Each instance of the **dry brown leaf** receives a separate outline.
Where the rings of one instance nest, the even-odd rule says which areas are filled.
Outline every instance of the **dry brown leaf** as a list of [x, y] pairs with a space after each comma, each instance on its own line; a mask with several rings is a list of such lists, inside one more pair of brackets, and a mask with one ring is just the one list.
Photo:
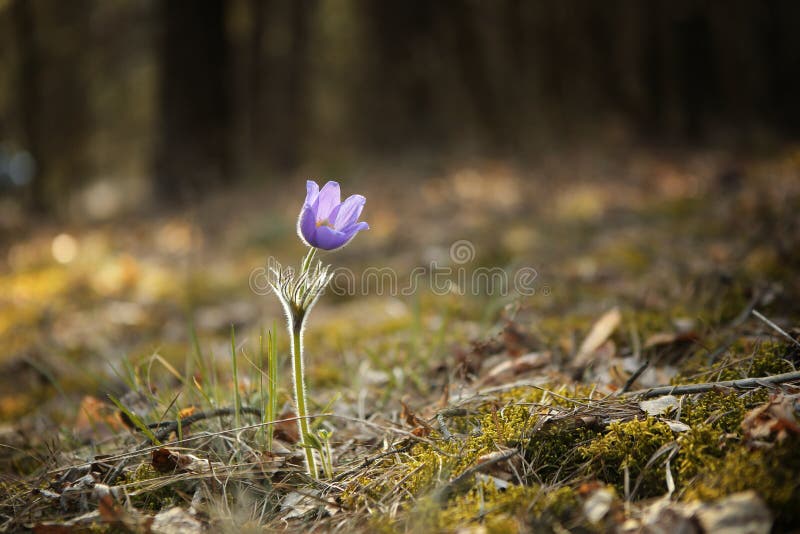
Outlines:
[[790, 434], [800, 434], [800, 427], [795, 415], [795, 402], [793, 398], [782, 395], [772, 396], [770, 401], [749, 411], [742, 421], [741, 426], [744, 431], [745, 439], [751, 441], [768, 439], [774, 435], [779, 442], [784, 440]]
[[597, 490], [605, 486], [605, 483], [598, 480], [591, 480], [584, 482], [578, 487], [578, 491], [579, 495], [585, 497]]
[[622, 316], [618, 307], [615, 307], [605, 313], [595, 322], [590, 331], [580, 346], [574, 360], [573, 367], [582, 368], [593, 362], [595, 351], [603, 345], [618, 327], [621, 322]]
[[154, 469], [162, 473], [185, 472], [201, 473], [210, 471], [217, 466], [222, 467], [222, 464], [218, 462], [211, 462], [191, 454], [183, 454], [163, 447], [153, 451], [151, 463]]
[[[522, 460], [520, 455], [516, 455], [508, 456], [513, 451], [510, 449], [501, 449], [480, 456], [475, 461], [475, 466], [488, 463], [489, 466], [481, 471], [492, 477], [504, 481], [510, 481], [514, 476], [522, 467]], [[497, 461], [504, 457], [504, 461]]]
[[151, 464], [159, 473], [168, 473], [176, 471], [180, 468], [179, 458], [181, 454], [171, 451], [166, 448], [160, 448], [152, 451]]
[[691, 516], [691, 512], [683, 505], [679, 503], [675, 503], [668, 499], [664, 498], [655, 501], [644, 509], [641, 520], [629, 520], [630, 524], [626, 523], [621, 531], [626, 534], [640, 533], [655, 534], [702, 534], [701, 530]]
[[648, 414], [648, 416], [658, 416], [663, 415], [670, 411], [677, 410], [679, 406], [679, 402], [676, 396], [670, 395], [666, 395], [653, 399], [641, 401], [639, 404], [640, 409]]
[[107, 494], [102, 496], [98, 501], [98, 510], [103, 521], [110, 523], [122, 523], [125, 518], [125, 512], [121, 505], [115, 501], [111, 495]]
[[533, 343], [532, 343], [527, 334], [526, 335], [514, 321], [507, 321], [502, 333], [502, 340], [506, 351], [511, 357], [515, 357], [519, 356], [532, 348]]
[[503, 383], [507, 380], [511, 379], [529, 371], [542, 368], [551, 362], [551, 352], [535, 352], [514, 358], [508, 358], [493, 367], [482, 380], [477, 383], [478, 387]]
[[153, 519], [150, 530], [153, 534], [198, 534], [204, 531], [203, 524], [196, 518], [186, 511], [179, 507], [174, 507], [157, 514]]
[[653, 334], [646, 339], [643, 346], [644, 350], [652, 353], [648, 358], [663, 362], [675, 362], [686, 356], [688, 351], [697, 343], [700, 338], [698, 333], [691, 330], [686, 331], [670, 332], [662, 332]]
[[137, 513], [135, 509], [128, 510], [115, 500], [111, 493], [107, 493], [99, 497], [98, 502], [98, 512], [103, 522], [112, 525], [112, 530], [118, 529], [127, 532], [148, 532], [153, 517], [151, 517]]
[[289, 443], [298, 443], [300, 438], [296, 420], [293, 419], [297, 417], [295, 412], [291, 410], [287, 410], [278, 415], [278, 421], [274, 425], [274, 437], [275, 437]]
[[401, 406], [401, 412], [400, 416], [402, 420], [404, 420], [407, 425], [414, 427], [411, 432], [414, 435], [418, 437], [426, 437], [432, 432], [433, 428], [423, 419], [417, 416], [403, 400], [400, 400]]
[[92, 439], [99, 440], [107, 438], [125, 429], [126, 428], [115, 407], [93, 396], [85, 396], [81, 401], [73, 428], [76, 435], [81, 439]]
[[704, 532], [728, 534], [740, 533], [755, 534], [767, 534], [771, 531], [773, 520], [771, 512], [760, 497], [754, 491], [749, 491], [731, 495], [712, 503], [703, 503], [693, 516], [702, 528]]
[[312, 491], [300, 492], [294, 491], [287, 494], [281, 503], [281, 511], [289, 511], [282, 519], [300, 518], [313, 511], [320, 507], [320, 500], [316, 493]]
[[429, 427], [420, 426], [411, 430], [411, 434], [417, 437], [427, 437], [431, 432], [431, 428]]
[[584, 503], [583, 508], [584, 514], [590, 523], [599, 523], [610, 511], [615, 498], [615, 492], [608, 488], [601, 488], [590, 494]]
[[666, 345], [671, 344], [678, 340], [680, 334], [673, 332], [659, 332], [651, 335], [646, 339], [644, 343], [643, 348], [647, 349], [655, 346]]

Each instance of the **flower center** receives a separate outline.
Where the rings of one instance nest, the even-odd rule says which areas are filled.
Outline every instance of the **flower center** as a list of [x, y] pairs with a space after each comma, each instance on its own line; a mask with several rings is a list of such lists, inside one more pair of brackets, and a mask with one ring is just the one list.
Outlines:
[[334, 228], [333, 224], [331, 223], [326, 219], [322, 220], [316, 221], [316, 227], [318, 228], [322, 226], [326, 226], [332, 229]]

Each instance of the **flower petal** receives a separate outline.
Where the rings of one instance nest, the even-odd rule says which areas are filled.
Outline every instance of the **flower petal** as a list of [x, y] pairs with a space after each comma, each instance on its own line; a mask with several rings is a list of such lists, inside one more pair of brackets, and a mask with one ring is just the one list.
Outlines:
[[318, 196], [320, 191], [317, 183], [312, 180], [307, 180], [307, 194], [304, 205], [309, 206], [313, 205]]
[[328, 181], [320, 191], [318, 197], [318, 208], [316, 213], [317, 221], [327, 221], [334, 208], [341, 203], [340, 196], [340, 187], [338, 183], [334, 181]]
[[337, 227], [332, 223], [337, 219], [338, 213], [339, 212], [343, 205], [344, 204], [337, 204], [331, 211], [328, 215], [328, 216], [325, 220], [327, 221], [329, 226], [333, 226], [335, 228]]
[[312, 243], [313, 246], [325, 250], [332, 250], [340, 248], [346, 244], [355, 234], [349, 235], [326, 226], [321, 226], [316, 229], [315, 243]]
[[336, 229], [343, 230], [357, 221], [364, 207], [366, 200], [362, 195], [352, 195], [343, 202], [335, 216], [332, 215], [331, 221]]
[[351, 240], [353, 236], [357, 233], [364, 230], [368, 230], [369, 226], [367, 222], [362, 221], [352, 225], [346, 228], [341, 232], [350, 237], [347, 238]]
[[304, 243], [310, 246], [315, 246], [317, 226], [316, 225], [316, 217], [314, 207], [307, 205], [303, 209], [298, 220], [298, 226], [297, 230], [299, 236]]

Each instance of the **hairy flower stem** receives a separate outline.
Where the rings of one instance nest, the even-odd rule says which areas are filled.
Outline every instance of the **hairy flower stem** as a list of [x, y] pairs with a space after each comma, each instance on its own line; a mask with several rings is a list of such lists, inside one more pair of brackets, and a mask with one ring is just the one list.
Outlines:
[[279, 264], [273, 271], [277, 279], [271, 284], [286, 312], [289, 335], [291, 343], [292, 366], [294, 386], [294, 395], [300, 444], [305, 450], [308, 474], [313, 478], [317, 478], [318, 472], [312, 448], [320, 448], [317, 438], [310, 431], [306, 398], [302, 336], [303, 331], [308, 314], [330, 281], [327, 267], [318, 266], [312, 269], [312, 263], [317, 250], [311, 248], [302, 262], [299, 273], [295, 274], [289, 269], [282, 269]]
[[301, 443], [305, 450], [308, 474], [313, 478], [317, 477], [317, 469], [312, 447], [308, 439], [310, 432], [308, 416], [306, 404], [306, 392], [304, 376], [304, 369], [302, 340], [303, 318], [298, 321], [291, 320], [289, 327], [290, 332], [293, 367], [294, 388], [298, 427]]

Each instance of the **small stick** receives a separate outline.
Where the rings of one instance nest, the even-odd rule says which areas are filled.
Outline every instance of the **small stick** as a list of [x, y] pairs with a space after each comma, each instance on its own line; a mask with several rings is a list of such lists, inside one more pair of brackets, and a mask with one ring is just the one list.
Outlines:
[[[236, 408], [221, 408], [206, 412], [197, 412], [180, 419], [180, 426], [186, 427], [196, 422], [206, 419], [215, 417], [230, 416], [235, 414]], [[155, 435], [158, 441], [165, 439], [169, 434], [178, 429], [179, 423], [176, 419], [176, 421], [171, 421], [155, 423], [148, 425], [148, 428], [154, 429], [158, 429]], [[247, 413], [261, 417], [261, 410], [255, 407], [241, 406], [238, 413]]]
[[449, 441], [453, 439], [452, 435], [448, 429], [443, 415], [441, 413], [437, 415], [437, 420], [439, 424], [440, 431], [445, 440]]
[[761, 386], [765, 383], [774, 384], [780, 384], [800, 380], [800, 371], [796, 371], [770, 376], [694, 384], [671, 386], [664, 386], [630, 392], [624, 396], [634, 396], [644, 398], [650, 398], [665, 395], [687, 395], [707, 392], [717, 388], [723, 388], [746, 389]]
[[759, 312], [753, 308], [752, 313], [758, 318], [774, 330], [793, 343], [799, 347], [800, 347], [800, 342], [799, 342], [782, 329], [776, 324]]
[[434, 499], [441, 501], [446, 500], [452, 493], [459, 490], [469, 479], [469, 478], [493, 465], [510, 459], [521, 453], [517, 448], [491, 458], [486, 461], [473, 466], [465, 470], [459, 475], [453, 479], [436, 493]]
[[650, 365], [650, 360], [647, 360], [630, 376], [619, 392], [618, 395], [625, 393], [630, 389], [633, 384], [642, 374]]

